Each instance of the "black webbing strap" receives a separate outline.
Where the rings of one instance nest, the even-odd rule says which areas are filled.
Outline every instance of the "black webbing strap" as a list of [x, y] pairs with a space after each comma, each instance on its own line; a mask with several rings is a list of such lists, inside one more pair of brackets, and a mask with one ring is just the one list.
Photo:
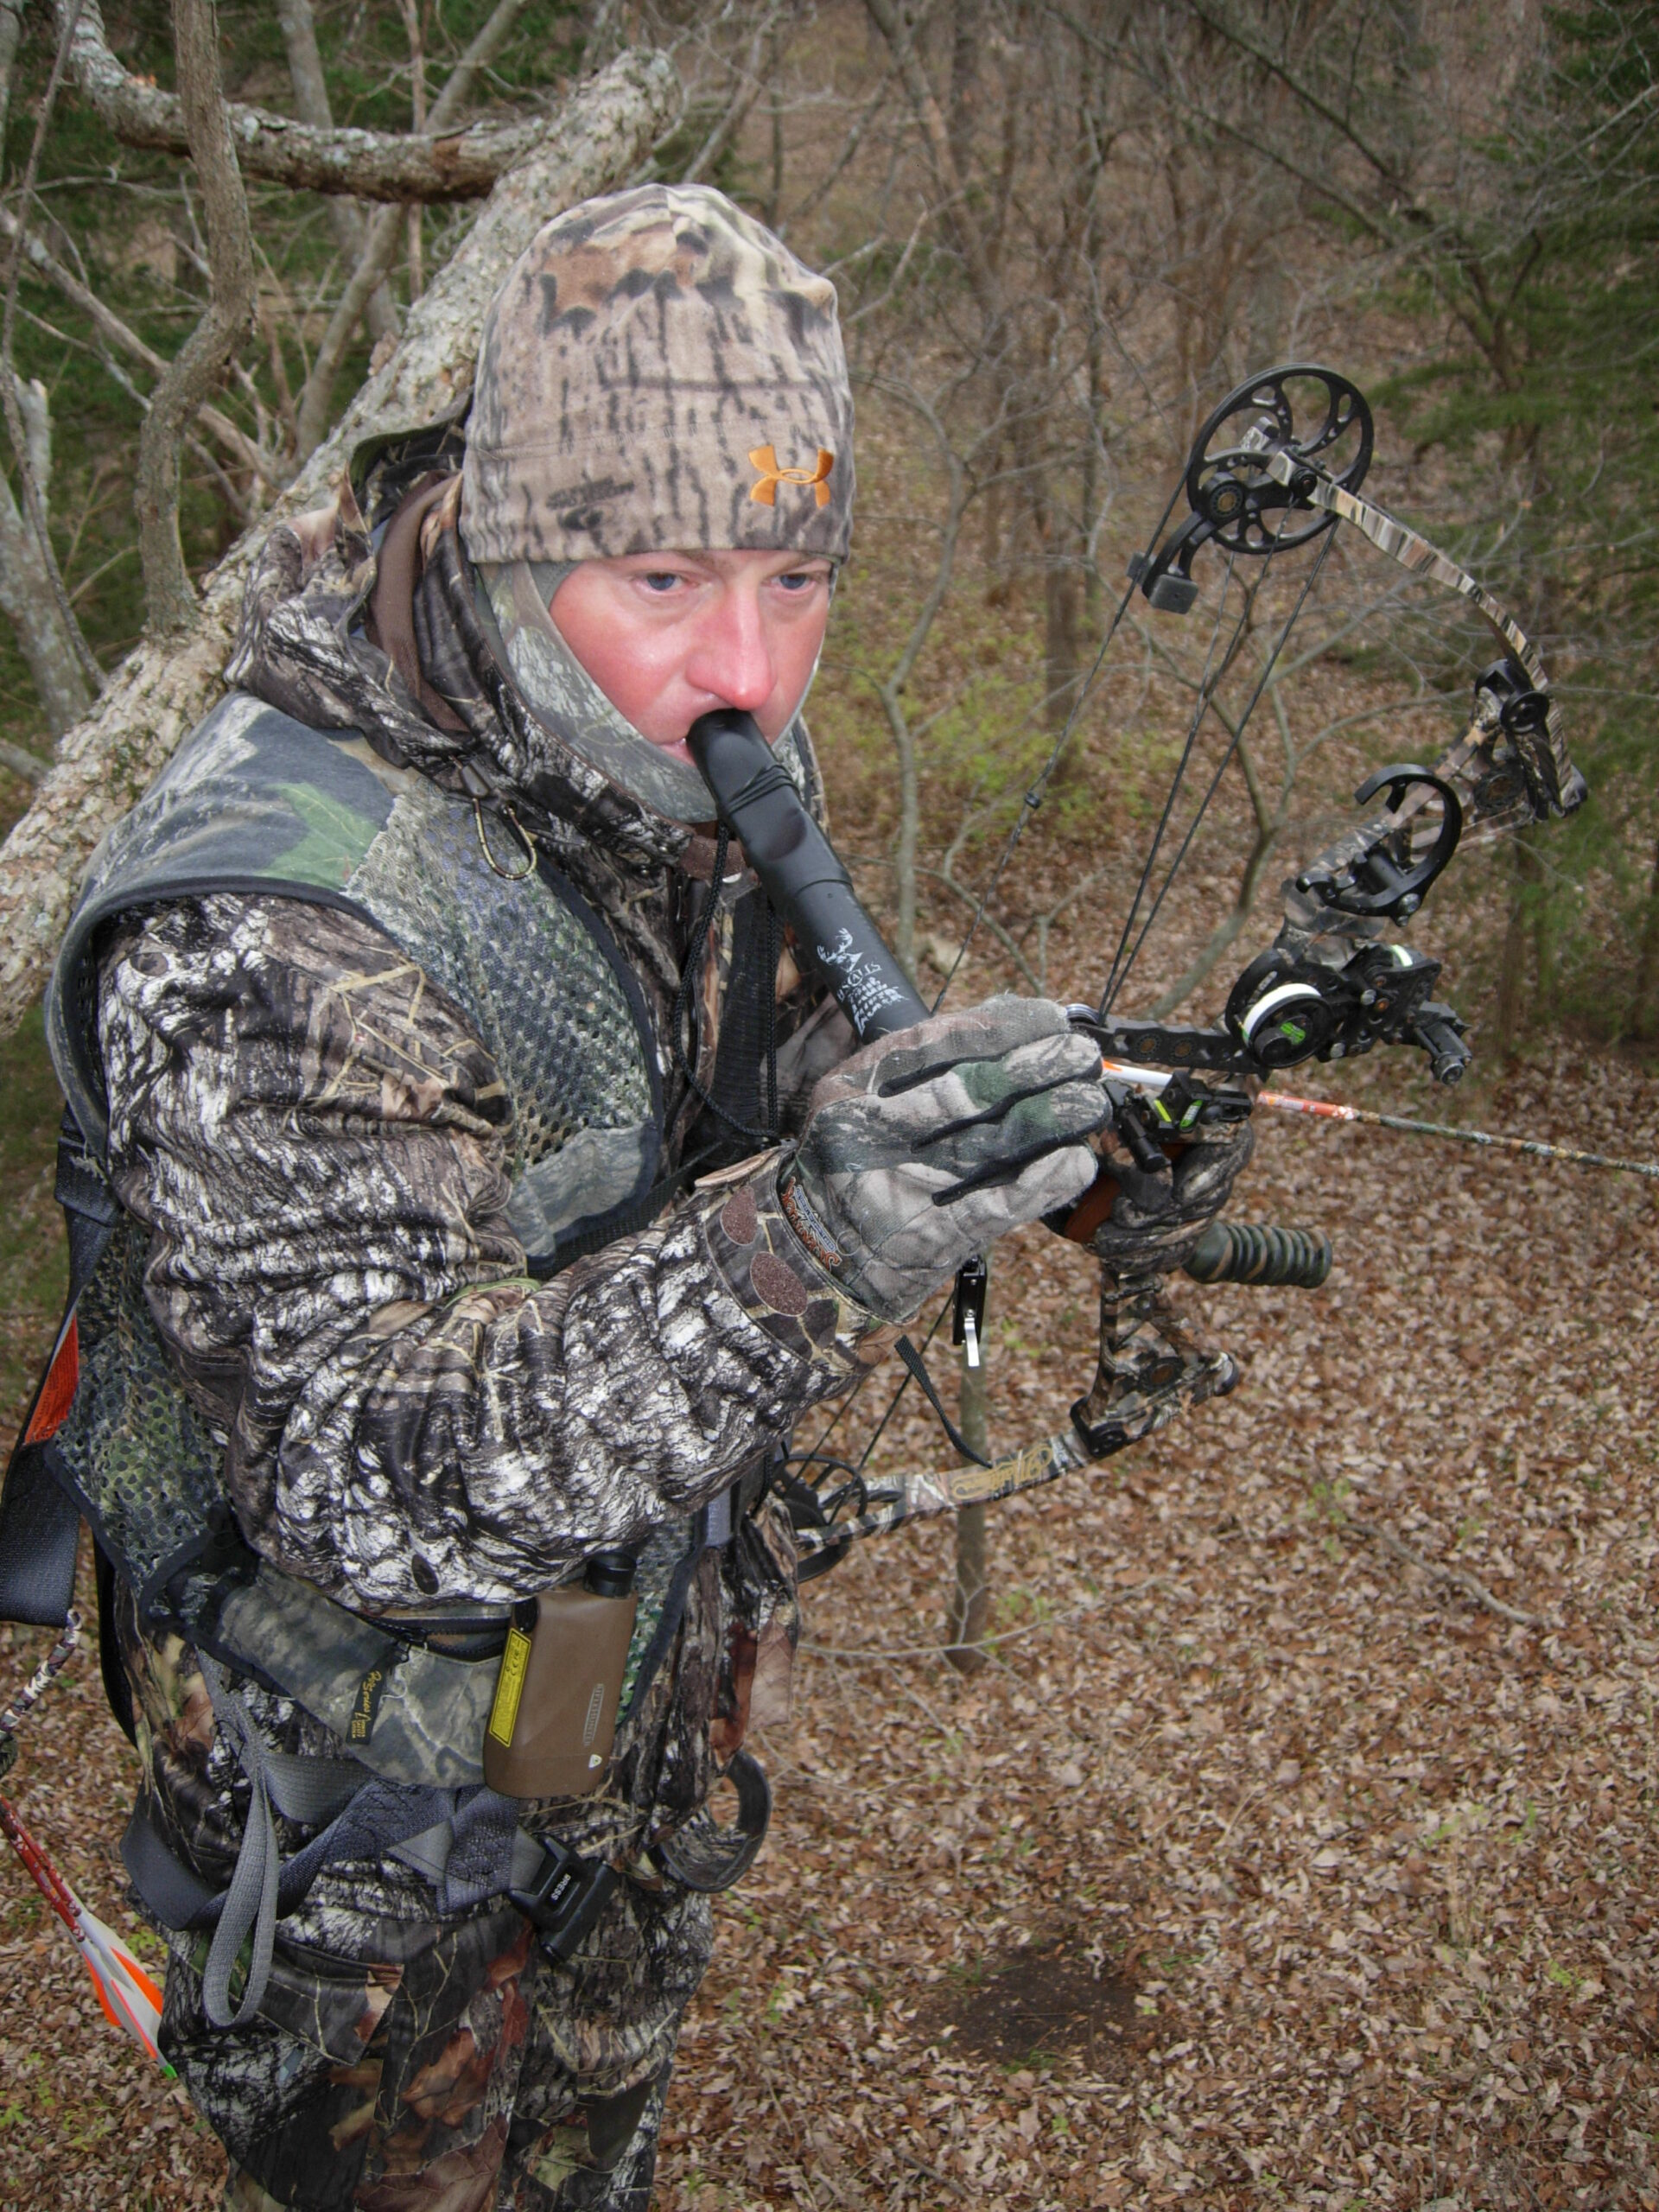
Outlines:
[[994, 1464], [967, 1442], [946, 1412], [921, 1356], [908, 1334], [899, 1336], [894, 1349], [921, 1390], [954, 1448], [965, 1459], [980, 1466], [988, 1467]]
[[60, 1130], [55, 1195], [64, 1211], [69, 1249], [69, 1288], [53, 1353], [33, 1398], [9, 1464], [0, 1499], [0, 1618], [24, 1624], [61, 1627], [72, 1602], [80, 1519], [79, 1505], [54, 1473], [49, 1436], [28, 1442], [40, 1402], [74, 1318], [79, 1302], [106, 1248], [120, 1209], [67, 1109]]

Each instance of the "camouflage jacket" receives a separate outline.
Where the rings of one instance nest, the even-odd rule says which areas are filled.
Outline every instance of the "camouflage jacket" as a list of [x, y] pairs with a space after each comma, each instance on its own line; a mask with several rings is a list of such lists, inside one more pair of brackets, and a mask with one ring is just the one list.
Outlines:
[[[652, 855], [635, 815], [626, 840], [538, 836], [540, 867], [499, 805], [507, 774], [451, 778], [415, 752], [420, 717], [382, 657], [365, 705], [362, 644], [338, 645], [372, 561], [351, 568], [338, 531], [272, 549], [300, 588], [270, 599], [321, 662], [337, 652], [327, 709], [303, 721], [280, 652], [247, 656], [267, 700], [232, 692], [96, 857], [58, 968], [48, 1023], [58, 1068], [143, 1248], [143, 1312], [114, 1316], [60, 1442], [86, 1496], [158, 1448], [213, 1459], [245, 1536], [264, 1557], [358, 1611], [430, 1613], [455, 1600], [499, 1604], [545, 1587], [599, 1546], [643, 1548], [641, 1637], [649, 1635], [651, 1586], [684, 1550], [689, 1518], [885, 1349], [888, 1336], [813, 1268], [777, 1208], [773, 1163], [699, 1107], [670, 1040], [681, 962], [709, 899], [709, 843], [679, 832]], [[620, 1739], [610, 1834], [686, 1815], [707, 1789], [709, 1762], [741, 1737], [759, 1647], [791, 1620], [786, 1528], [779, 1514], [715, 1580], [695, 1578], [676, 1666]], [[720, 1043], [735, 976], [754, 997], [757, 893], [741, 869], [715, 899], [690, 1072], [743, 1122], [760, 1096], [752, 1007], [734, 1058]], [[209, 1847], [231, 1806], [213, 1753], [193, 1743], [188, 1712], [130, 1657], [181, 1827]], [[840, 1039], [784, 958], [774, 996], [781, 1125]], [[305, 1745], [317, 1732], [279, 1698], [257, 1700], [275, 1741]], [[708, 1154], [717, 1173], [687, 1197], [674, 1179]], [[522, 817], [539, 833], [547, 817], [546, 777]], [[397, 747], [374, 725], [391, 708], [402, 718]]]
[[[97, 945], [99, 1070], [60, 1044], [60, 1063], [84, 1123], [97, 1121], [97, 1075], [107, 1096], [108, 1168], [123, 1206], [149, 1230], [146, 1300], [199, 1415], [226, 1440], [225, 1467], [242, 1529], [264, 1555], [357, 1607], [512, 1599], [545, 1586], [579, 1557], [698, 1507], [855, 1370], [870, 1325], [814, 1272], [776, 1210], [766, 1163], [542, 1281], [569, 1242], [602, 1241], [607, 1221], [645, 1205], [688, 1146], [667, 1129], [666, 1076], [643, 994], [596, 914], [537, 872], [510, 882], [489, 873], [471, 806], [295, 725], [264, 781], [279, 780], [293, 831], [284, 852], [248, 759], [273, 711], [234, 697], [216, 713], [100, 863], [71, 943]], [[220, 856], [232, 829], [263, 848], [273, 897]], [[238, 888], [168, 897], [165, 869], [184, 852], [199, 887], [219, 871]], [[343, 882], [327, 900], [294, 896], [310, 866]], [[54, 999], [54, 1038], [65, 1038], [73, 982]], [[297, 755], [324, 755], [303, 785]]]

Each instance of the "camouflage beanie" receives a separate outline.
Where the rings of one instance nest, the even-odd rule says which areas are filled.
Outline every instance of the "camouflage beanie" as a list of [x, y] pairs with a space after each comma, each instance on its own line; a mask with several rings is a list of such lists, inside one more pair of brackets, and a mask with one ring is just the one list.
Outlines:
[[850, 537], [854, 485], [851, 399], [832, 283], [806, 270], [776, 238], [709, 188], [651, 185], [584, 202], [545, 225], [515, 265], [486, 315], [467, 437], [461, 533], [474, 563], [564, 563], [659, 550], [749, 549], [846, 558]]

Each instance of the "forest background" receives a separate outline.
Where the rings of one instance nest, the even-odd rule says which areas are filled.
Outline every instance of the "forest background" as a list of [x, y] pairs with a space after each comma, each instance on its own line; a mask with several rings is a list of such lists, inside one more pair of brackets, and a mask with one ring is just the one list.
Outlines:
[[[1659, 774], [1655, 747], [1659, 9], [1604, 0], [1192, 0], [558, 7], [529, 0], [278, 0], [276, 6], [0, 1], [0, 824], [1, 957], [0, 1429], [19, 1419], [61, 1294], [49, 1163], [59, 1106], [35, 1010], [48, 931], [93, 836], [160, 765], [154, 671], [211, 659], [197, 588], [328, 446], [365, 377], [397, 377], [494, 178], [557, 147], [588, 99], [632, 98], [626, 149], [601, 148], [582, 190], [648, 176], [717, 183], [836, 280], [858, 395], [859, 528], [812, 709], [840, 847], [921, 982], [939, 988], [1035, 777], [1046, 793], [952, 988], [1096, 995], [1202, 679], [1220, 570], [1185, 624], [1134, 604], [1098, 681], [1094, 656], [1199, 423], [1239, 379], [1275, 360], [1329, 361], [1376, 408], [1376, 493], [1473, 569], [1539, 641], [1594, 797], [1575, 819], [1454, 867], [1422, 925], [1480, 1058], [1453, 1103], [1461, 1118], [1652, 1157], [1651, 1045], [1659, 1030]], [[1639, 1186], [1268, 1131], [1243, 1212], [1318, 1222], [1339, 1247], [1329, 1293], [1221, 1293], [1204, 1319], [1243, 1353], [1244, 1388], [1077, 1492], [995, 1518], [981, 1669], [943, 1663], [950, 1536], [912, 1531], [816, 1586], [800, 1719], [770, 1746], [779, 1822], [688, 2034], [664, 2156], [664, 2204], [1659, 2204], [1654, 2107], [1651, 1445], [1656, 1212]], [[1369, 767], [1439, 750], [1490, 654], [1460, 607], [1339, 541], [1119, 1009], [1205, 1015], [1273, 926], [1279, 877], [1336, 830]], [[20, 1878], [3, 1883], [5, 2204], [213, 2202], [218, 2154], [179, 2101], [98, 2026]], [[1087, 1378], [1090, 1288], [1036, 1238], [997, 1261], [988, 1417], [1003, 1448], [1051, 1426]], [[131, 1764], [86, 1675], [20, 1771], [19, 1796], [106, 1917], [124, 1916], [114, 1842]], [[1233, 680], [1200, 732], [1213, 762], [1305, 572], [1262, 583]], [[1447, 1116], [1416, 1066], [1349, 1067], [1339, 1095]], [[942, 1449], [906, 1405], [885, 1426], [874, 1471]], [[882, 1413], [855, 1411], [838, 1447], [857, 1459]], [[18, 1634], [3, 1678], [22, 1680], [39, 1640]]]

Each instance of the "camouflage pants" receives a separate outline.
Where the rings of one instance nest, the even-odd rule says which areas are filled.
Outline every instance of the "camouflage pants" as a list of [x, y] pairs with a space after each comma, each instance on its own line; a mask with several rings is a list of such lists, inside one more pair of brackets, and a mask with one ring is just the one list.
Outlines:
[[647, 2212], [664, 2100], [682, 2014], [709, 1961], [712, 1923], [708, 1899], [672, 1885], [655, 1893], [624, 1881], [573, 1961], [550, 1962], [516, 1908], [496, 1903], [461, 1917], [417, 1923], [334, 1907], [327, 1911], [327, 1950], [279, 1944], [261, 2016], [244, 2030], [215, 2031], [203, 2018], [197, 1975], [176, 1956], [168, 1973], [161, 2044], [231, 2156], [226, 2207], [242, 2212]]

